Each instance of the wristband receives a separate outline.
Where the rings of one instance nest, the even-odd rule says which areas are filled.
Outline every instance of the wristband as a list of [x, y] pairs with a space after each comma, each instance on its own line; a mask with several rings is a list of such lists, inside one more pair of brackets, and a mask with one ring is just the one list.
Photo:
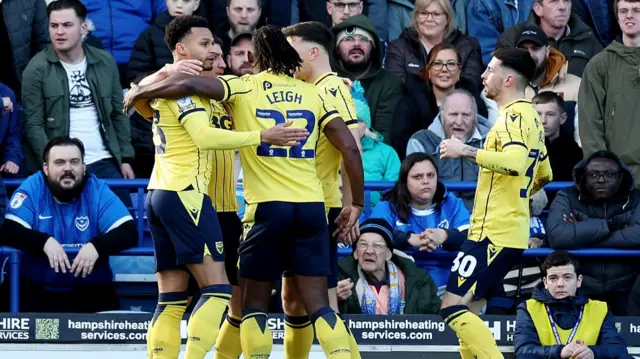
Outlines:
[[362, 209], [364, 209], [364, 204], [359, 204], [355, 202], [352, 202], [352, 206], [358, 207]]

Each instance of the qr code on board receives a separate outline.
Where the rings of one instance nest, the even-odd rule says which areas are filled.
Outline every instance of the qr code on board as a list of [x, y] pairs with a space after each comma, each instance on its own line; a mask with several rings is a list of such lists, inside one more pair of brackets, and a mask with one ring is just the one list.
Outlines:
[[35, 340], [55, 340], [59, 339], [59, 319], [36, 319]]

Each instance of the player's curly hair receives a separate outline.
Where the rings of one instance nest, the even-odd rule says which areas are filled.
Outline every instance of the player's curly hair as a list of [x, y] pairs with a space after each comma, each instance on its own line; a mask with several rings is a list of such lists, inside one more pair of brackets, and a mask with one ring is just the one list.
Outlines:
[[165, 42], [171, 51], [175, 50], [177, 44], [186, 36], [191, 33], [191, 28], [209, 28], [209, 23], [205, 18], [198, 16], [181, 16], [173, 19], [167, 26], [165, 30]]
[[271, 25], [266, 25], [258, 29], [252, 40], [253, 44], [255, 59], [255, 63], [261, 71], [269, 70], [271, 73], [292, 76], [301, 67], [302, 61], [296, 50], [290, 45], [285, 36], [281, 30]]

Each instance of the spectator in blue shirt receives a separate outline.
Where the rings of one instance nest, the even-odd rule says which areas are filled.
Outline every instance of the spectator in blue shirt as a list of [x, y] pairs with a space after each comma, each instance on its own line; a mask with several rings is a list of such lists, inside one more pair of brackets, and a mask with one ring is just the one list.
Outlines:
[[14, 108], [16, 101], [15, 93], [8, 87], [0, 82], [0, 97], [1, 101], [0, 116], [0, 171], [2, 175], [17, 175], [23, 159], [23, 152], [21, 142], [23, 130], [22, 124], [18, 116], [18, 110]]
[[[448, 251], [458, 251], [467, 234], [470, 215], [462, 200], [446, 190], [445, 186], [438, 178], [438, 170], [433, 159], [425, 153], [414, 153], [407, 156], [401, 166], [399, 178], [394, 187], [383, 196], [383, 200], [373, 209], [370, 218], [383, 218], [390, 224], [394, 231], [393, 248], [400, 250], [404, 250], [410, 247], [416, 247], [423, 251], [431, 252], [441, 247]], [[451, 263], [435, 259], [427, 261], [426, 269], [430, 274], [439, 288], [439, 295], [443, 294], [450, 271]]]
[[[136, 245], [137, 239], [136, 226], [125, 206], [104, 182], [87, 173], [84, 161], [84, 146], [80, 140], [64, 136], [55, 138], [46, 145], [42, 170], [28, 177], [12, 196], [5, 219], [5, 224], [0, 235], [4, 243], [25, 252], [21, 264], [21, 310], [29, 312], [91, 312], [118, 309], [117, 299], [112, 284], [113, 275], [108, 260], [109, 256]], [[75, 258], [67, 255], [64, 248], [81, 248]]]

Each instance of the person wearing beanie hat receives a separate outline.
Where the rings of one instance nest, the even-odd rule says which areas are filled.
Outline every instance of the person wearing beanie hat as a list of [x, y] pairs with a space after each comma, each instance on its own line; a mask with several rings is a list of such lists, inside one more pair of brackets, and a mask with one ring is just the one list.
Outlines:
[[428, 273], [416, 265], [411, 258], [401, 253], [393, 251], [393, 228], [386, 220], [379, 218], [365, 220], [360, 227], [360, 235], [358, 239], [353, 245], [353, 255], [339, 260], [341, 282], [338, 283], [338, 295], [340, 311], [344, 314], [387, 315], [410, 314], [433, 314], [438, 312], [440, 303], [437, 293], [437, 288]]

